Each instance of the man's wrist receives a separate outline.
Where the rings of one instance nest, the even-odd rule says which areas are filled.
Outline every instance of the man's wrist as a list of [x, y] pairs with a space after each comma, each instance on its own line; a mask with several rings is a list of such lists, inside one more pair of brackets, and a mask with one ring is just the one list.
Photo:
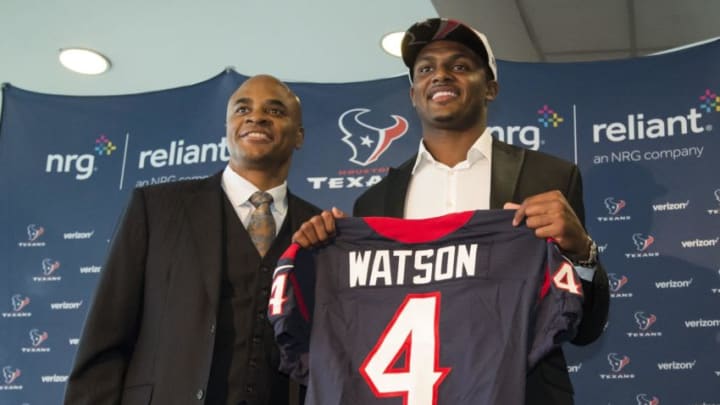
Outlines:
[[590, 268], [594, 268], [597, 264], [597, 260], [598, 250], [597, 245], [588, 234], [587, 238], [588, 242], [588, 254], [585, 259], [579, 259], [575, 257], [570, 257], [571, 262], [576, 266], [580, 266]]

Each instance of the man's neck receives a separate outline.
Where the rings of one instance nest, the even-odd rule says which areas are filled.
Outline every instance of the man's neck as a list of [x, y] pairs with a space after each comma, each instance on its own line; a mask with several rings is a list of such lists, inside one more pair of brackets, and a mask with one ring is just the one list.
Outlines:
[[245, 168], [238, 168], [231, 165], [231, 169], [257, 187], [260, 191], [265, 191], [282, 184], [287, 179], [288, 171], [286, 170], [278, 170], [271, 172], [267, 170], [256, 170]]
[[437, 129], [425, 129], [423, 133], [423, 142], [425, 147], [431, 154], [435, 160], [448, 166], [453, 167], [462, 161], [466, 160], [468, 151], [477, 140], [486, 131], [484, 126], [481, 128], [474, 128], [464, 131]]

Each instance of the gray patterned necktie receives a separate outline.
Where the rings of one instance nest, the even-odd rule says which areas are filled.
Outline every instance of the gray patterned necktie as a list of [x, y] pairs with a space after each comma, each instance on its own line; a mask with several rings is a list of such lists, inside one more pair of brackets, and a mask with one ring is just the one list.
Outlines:
[[270, 209], [273, 198], [269, 193], [258, 191], [251, 195], [249, 200], [255, 208], [251, 215], [248, 223], [247, 230], [253, 242], [261, 256], [264, 257], [270, 247], [275, 236], [276, 225]]

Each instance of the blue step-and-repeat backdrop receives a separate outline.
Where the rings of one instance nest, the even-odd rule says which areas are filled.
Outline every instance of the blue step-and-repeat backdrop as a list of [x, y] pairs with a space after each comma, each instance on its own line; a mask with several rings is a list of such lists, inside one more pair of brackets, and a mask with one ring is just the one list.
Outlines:
[[[597, 241], [610, 276], [612, 297], [611, 315], [603, 338], [588, 347], [567, 347], [569, 371], [575, 383], [577, 404], [720, 404], [720, 127], [720, 40], [673, 53], [623, 61], [563, 64], [500, 63], [500, 97], [491, 105], [490, 120], [494, 136], [509, 143], [543, 151], [577, 162], [584, 175], [587, 227]], [[228, 158], [224, 137], [225, 100], [246, 77], [229, 70], [203, 83], [177, 89], [125, 96], [73, 97], [35, 93], [4, 85], [0, 148], [0, 405], [60, 404], [80, 333], [113, 232], [133, 187], [206, 176], [222, 169]], [[343, 84], [290, 83], [303, 101], [306, 143], [295, 157], [289, 183], [293, 192], [323, 207], [337, 206], [349, 212], [355, 197], [416, 151], [421, 130], [408, 98], [408, 78], [398, 78]]]

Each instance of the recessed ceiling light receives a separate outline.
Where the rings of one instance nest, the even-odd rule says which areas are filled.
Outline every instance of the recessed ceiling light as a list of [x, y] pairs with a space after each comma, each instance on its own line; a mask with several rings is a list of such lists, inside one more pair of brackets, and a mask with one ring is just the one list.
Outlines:
[[66, 48], [60, 50], [59, 59], [63, 66], [72, 71], [83, 74], [94, 75], [103, 73], [109, 69], [110, 65], [110, 61], [103, 55], [93, 50], [80, 48]]
[[384, 51], [394, 56], [399, 57], [401, 56], [401, 43], [405, 32], [394, 32], [384, 35], [381, 41], [381, 45]]

